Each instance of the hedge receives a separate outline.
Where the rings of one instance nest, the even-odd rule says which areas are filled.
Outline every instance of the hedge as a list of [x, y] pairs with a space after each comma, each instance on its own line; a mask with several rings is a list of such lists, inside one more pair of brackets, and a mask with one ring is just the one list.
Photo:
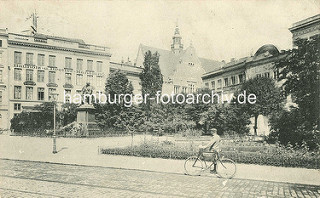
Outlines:
[[[298, 151], [287, 150], [281, 148], [277, 149], [266, 150], [265, 152], [260, 151], [254, 152], [242, 151], [234, 150], [222, 151], [222, 155], [233, 160], [237, 163], [251, 164], [268, 165], [276, 166], [309, 168], [316, 169], [320, 169], [320, 157], [319, 153], [305, 153]], [[143, 144], [142, 145], [130, 147], [120, 148], [110, 148], [100, 149], [101, 154], [124, 155], [156, 158], [175, 159], [185, 159], [190, 156], [198, 154], [197, 147], [179, 147], [172, 145]]]

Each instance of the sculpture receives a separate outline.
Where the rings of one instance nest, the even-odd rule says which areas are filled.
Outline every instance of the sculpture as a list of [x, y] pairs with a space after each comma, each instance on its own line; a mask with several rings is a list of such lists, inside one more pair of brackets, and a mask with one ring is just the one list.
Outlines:
[[88, 105], [90, 100], [91, 103], [90, 96], [92, 96], [93, 90], [94, 89], [93, 86], [91, 86], [89, 82], [82, 88], [82, 97], [80, 98], [83, 98], [82, 103], [83, 104], [87, 103]]

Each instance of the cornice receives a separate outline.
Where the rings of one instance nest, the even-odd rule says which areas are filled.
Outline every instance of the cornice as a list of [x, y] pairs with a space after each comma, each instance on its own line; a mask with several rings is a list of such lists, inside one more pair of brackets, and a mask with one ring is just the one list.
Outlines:
[[55, 46], [45, 45], [41, 44], [29, 43], [18, 41], [16, 41], [8, 40], [8, 44], [13, 45], [23, 46], [39, 48], [46, 49], [57, 50], [71, 52], [81, 53], [86, 54], [102, 56], [111, 57], [111, 53], [102, 53], [90, 51], [83, 50], [77, 49], [68, 48]]

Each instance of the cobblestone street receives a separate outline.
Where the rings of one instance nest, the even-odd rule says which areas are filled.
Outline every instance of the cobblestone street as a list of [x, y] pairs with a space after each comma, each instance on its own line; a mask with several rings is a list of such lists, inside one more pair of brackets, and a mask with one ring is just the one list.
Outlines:
[[236, 179], [226, 180], [217, 178], [211, 175], [206, 175], [199, 177], [193, 177], [180, 174], [163, 173], [147, 171], [85, 166], [71, 165], [26, 161], [5, 160], [0, 160], [0, 168], [1, 172], [0, 179], [0, 193], [1, 197], [320, 197], [320, 186], [304, 185], [263, 181]]

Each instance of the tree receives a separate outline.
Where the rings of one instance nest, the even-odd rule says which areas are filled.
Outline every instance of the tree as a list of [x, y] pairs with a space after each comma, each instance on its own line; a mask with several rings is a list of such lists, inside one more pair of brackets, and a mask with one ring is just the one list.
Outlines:
[[249, 131], [249, 127], [248, 129], [247, 125], [250, 124], [249, 115], [241, 110], [237, 105], [230, 104], [226, 105], [220, 104], [214, 104], [209, 107], [209, 109], [201, 114], [201, 118], [207, 124], [209, 128], [215, 128], [219, 131], [229, 134], [247, 134]]
[[[39, 134], [44, 133], [46, 129], [53, 129], [53, 106], [54, 108], [53, 102], [46, 102], [41, 104], [34, 107], [32, 112], [30, 112], [24, 111], [13, 118], [11, 120], [11, 129], [15, 129], [13, 130], [17, 132], [30, 133], [35, 133]], [[57, 122], [59, 120], [58, 113], [56, 117]]]
[[304, 39], [296, 41], [296, 47], [284, 58], [277, 61], [274, 68], [279, 71], [279, 76], [278, 80], [282, 83], [282, 89], [284, 90], [286, 97], [290, 95], [296, 105], [273, 116], [271, 120], [271, 126], [273, 131], [270, 135], [271, 137], [275, 137], [283, 144], [292, 143], [290, 144], [304, 145], [304, 141], [310, 149], [318, 149], [320, 145], [320, 74], [320, 35], [316, 35], [308, 40]]
[[319, 130], [320, 126], [320, 56], [320, 35], [317, 35], [308, 40], [304, 39], [299, 40], [296, 42], [297, 48], [292, 49], [291, 53], [283, 59], [279, 60], [275, 65], [275, 67], [279, 72], [279, 81], [284, 81], [282, 86], [286, 94], [292, 96], [293, 100], [298, 106], [299, 110], [299, 114], [303, 115], [305, 123], [310, 130], [315, 127]]
[[[257, 135], [257, 128], [258, 116], [261, 115], [267, 116], [272, 114], [271, 113], [275, 111], [279, 111], [282, 107], [282, 103], [284, 99], [281, 93], [280, 88], [276, 86], [274, 80], [270, 78], [264, 77], [256, 77], [247, 81], [243, 83], [239, 91], [235, 93], [235, 97], [238, 98], [238, 95], [245, 92], [246, 94], [245, 100], [241, 96], [239, 97], [240, 101], [246, 101], [244, 104], [237, 104], [242, 111], [254, 117], [254, 134]], [[253, 105], [248, 96], [253, 93], [256, 97], [256, 101]]]
[[[160, 55], [156, 51], [153, 55], [150, 50], [145, 53], [143, 65], [144, 65], [143, 71], [141, 72], [139, 78], [140, 76], [142, 91], [142, 95], [150, 94], [149, 95], [150, 97], [154, 97], [156, 95], [157, 91], [162, 91], [163, 78], [159, 65], [159, 57]], [[150, 112], [150, 101], [148, 100], [144, 102], [146, 102], [146, 110]]]
[[108, 98], [106, 103], [104, 104], [95, 104], [95, 107], [97, 111], [96, 115], [96, 119], [100, 122], [98, 122], [100, 127], [105, 128], [111, 128], [115, 127], [119, 126], [115, 124], [119, 118], [120, 114], [122, 117], [124, 112], [128, 111], [128, 110], [124, 103], [123, 98], [119, 101], [119, 97], [120, 95], [125, 96], [123, 95], [129, 94], [129, 95], [133, 93], [133, 86], [124, 73], [118, 70], [110, 74], [106, 82], [105, 90], [107, 97]]

